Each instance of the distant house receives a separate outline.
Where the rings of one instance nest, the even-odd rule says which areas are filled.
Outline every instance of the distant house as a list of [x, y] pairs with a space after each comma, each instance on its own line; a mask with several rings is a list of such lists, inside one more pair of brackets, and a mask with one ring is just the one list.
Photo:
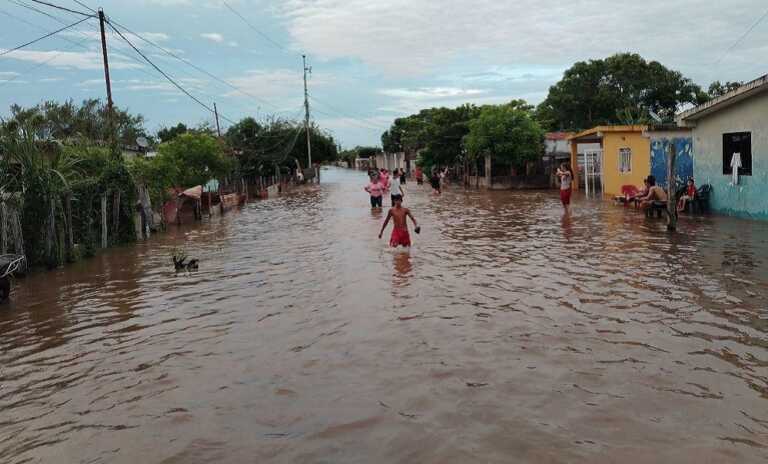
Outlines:
[[570, 146], [568, 138], [575, 134], [574, 133], [568, 132], [550, 132], [545, 134], [545, 139], [544, 144], [545, 148], [544, 159], [546, 161], [559, 162], [568, 161], [570, 158]]
[[[693, 170], [697, 184], [712, 184], [711, 207], [714, 211], [741, 216], [768, 219], [768, 74], [723, 95], [677, 116], [678, 125], [692, 128], [693, 150], [696, 155]], [[734, 177], [734, 160], [738, 161]]]
[[650, 174], [655, 177], [657, 185], [667, 188], [668, 160], [668, 154], [673, 144], [676, 153], [675, 160], [675, 186], [680, 187], [693, 175], [693, 145], [691, 128], [678, 127], [674, 125], [659, 125], [650, 127], [642, 134], [650, 140]]
[[550, 177], [550, 182], [551, 186], [555, 186], [555, 172], [557, 168], [561, 163], [570, 161], [570, 146], [568, 138], [574, 134], [570, 132], [550, 132], [545, 134], [544, 145], [544, 153], [542, 157], [542, 162], [544, 173]]
[[642, 136], [648, 126], [636, 125], [618, 125], [614, 126], [599, 126], [570, 136], [571, 166], [575, 169], [575, 188], [583, 188], [589, 192], [601, 192], [609, 196], [620, 195], [622, 185], [642, 186], [643, 180], [650, 174], [651, 159], [649, 139]]
[[380, 169], [383, 168], [391, 172], [397, 169], [406, 169], [406, 154], [403, 152], [389, 153], [385, 152], [381, 152], [375, 155], [375, 167]]

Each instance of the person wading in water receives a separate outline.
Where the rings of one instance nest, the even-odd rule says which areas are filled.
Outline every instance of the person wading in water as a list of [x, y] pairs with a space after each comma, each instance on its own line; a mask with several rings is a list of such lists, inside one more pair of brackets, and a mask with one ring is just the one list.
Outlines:
[[380, 232], [379, 239], [381, 239], [386, 228], [391, 218], [394, 223], [394, 226], [390, 240], [390, 246], [395, 247], [402, 246], [407, 247], [411, 247], [411, 242], [407, 224], [407, 218], [410, 217], [414, 225], [416, 234], [421, 232], [416, 220], [408, 208], [402, 208], [402, 197], [398, 195], [395, 199], [395, 203], [394, 207], [390, 209]]
[[364, 188], [370, 195], [370, 201], [372, 209], [378, 208], [382, 208], [383, 202], [383, 194], [385, 190], [384, 185], [380, 182], [378, 177], [373, 177], [368, 185]]
[[560, 198], [563, 206], [566, 213], [570, 213], [570, 202], [572, 191], [573, 173], [568, 163], [562, 163], [556, 174], [560, 180]]

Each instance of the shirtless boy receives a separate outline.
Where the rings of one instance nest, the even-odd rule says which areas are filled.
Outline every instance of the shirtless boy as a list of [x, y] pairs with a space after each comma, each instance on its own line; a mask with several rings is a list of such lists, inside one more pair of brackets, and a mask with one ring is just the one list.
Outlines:
[[390, 209], [380, 232], [379, 236], [380, 240], [391, 218], [394, 223], [394, 226], [390, 241], [390, 246], [395, 247], [402, 246], [407, 247], [411, 247], [411, 242], [407, 224], [407, 217], [410, 217], [414, 225], [416, 233], [420, 233], [420, 227], [408, 208], [402, 208], [402, 196], [394, 196], [394, 206]]

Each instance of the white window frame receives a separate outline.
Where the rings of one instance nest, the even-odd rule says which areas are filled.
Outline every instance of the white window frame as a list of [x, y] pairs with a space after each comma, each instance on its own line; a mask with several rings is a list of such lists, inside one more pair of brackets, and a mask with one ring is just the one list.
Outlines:
[[[628, 174], [632, 172], [632, 149], [628, 147], [621, 147], [618, 152], [618, 169], [619, 173], [624, 174]], [[626, 166], [623, 162], [623, 156], [628, 153], [627, 161]], [[628, 168], [625, 170], [621, 169], [624, 167]]]

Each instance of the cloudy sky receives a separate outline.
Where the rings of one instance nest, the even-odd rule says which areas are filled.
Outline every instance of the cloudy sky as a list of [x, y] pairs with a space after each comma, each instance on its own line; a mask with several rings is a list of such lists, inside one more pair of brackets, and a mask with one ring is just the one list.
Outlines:
[[[297, 118], [302, 114], [303, 91], [301, 54], [306, 53], [313, 69], [310, 84], [314, 120], [332, 131], [343, 145], [380, 144], [380, 136], [394, 118], [434, 106], [454, 106], [467, 102], [482, 104], [521, 98], [537, 104], [572, 63], [628, 50], [659, 61], [705, 86], [714, 80], [750, 80], [768, 72], [768, 3], [764, 0], [643, 0], [183, 0], [81, 0], [87, 7], [102, 7], [112, 21], [159, 45], [201, 69], [195, 69], [128, 33], [126, 37], [186, 90], [209, 107], [215, 101], [225, 119], [236, 121], [244, 116]], [[90, 20], [19, 51], [0, 55], [0, 115], [6, 115], [11, 104], [33, 105], [43, 100], [104, 98], [105, 92], [97, 20]], [[115, 104], [145, 115], [150, 130], [181, 121], [193, 125], [212, 120], [211, 114], [173, 86], [114, 34], [108, 37]], [[24, 0], [0, 0], [0, 53], [82, 19], [77, 15]], [[74, 10], [88, 11], [73, 0], [47, 0]]]

